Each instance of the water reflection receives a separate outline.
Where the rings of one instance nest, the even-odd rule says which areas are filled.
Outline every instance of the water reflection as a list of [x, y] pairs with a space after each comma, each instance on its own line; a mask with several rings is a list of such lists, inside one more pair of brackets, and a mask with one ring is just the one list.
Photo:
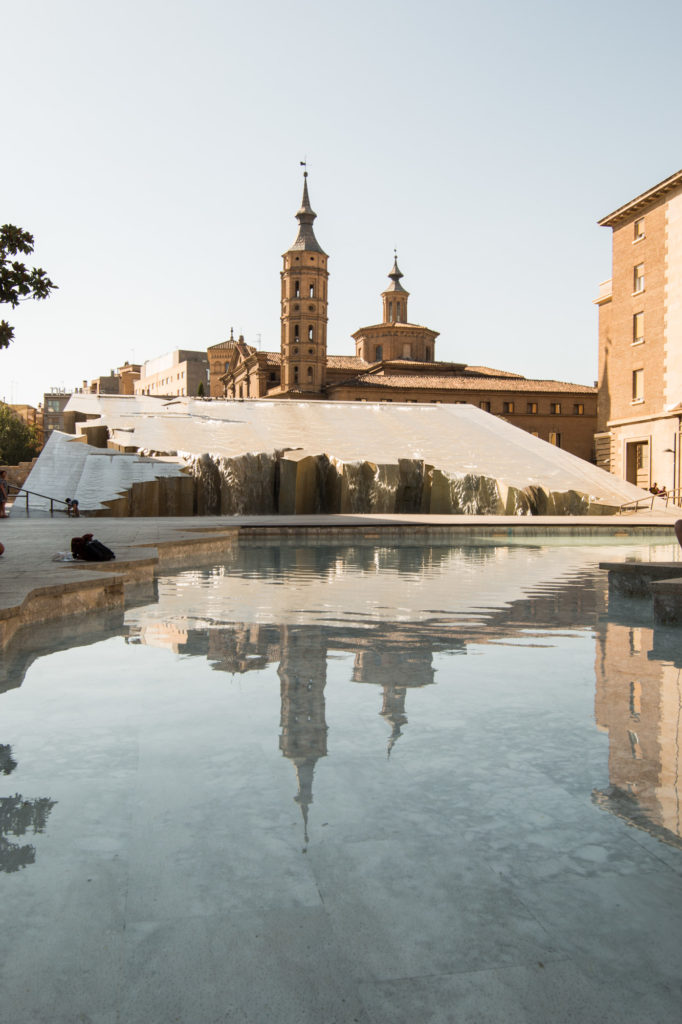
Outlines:
[[[609, 788], [593, 792], [595, 802], [634, 825], [655, 835], [668, 843], [682, 848], [682, 821], [680, 805], [680, 752], [682, 711], [681, 648], [679, 632], [611, 621], [601, 620], [597, 633], [595, 718], [598, 727], [609, 734]], [[638, 602], [628, 602], [635, 613]]]
[[[121, 614], [111, 613], [55, 624], [35, 635], [18, 636], [5, 663], [4, 688], [19, 686], [29, 664], [42, 653], [95, 642], [119, 633], [130, 643], [163, 648], [185, 657], [206, 659], [214, 671], [244, 677], [276, 664], [279, 681], [279, 751], [292, 764], [296, 802], [300, 809], [304, 841], [307, 845], [316, 769], [335, 741], [327, 720], [326, 689], [330, 657], [352, 655], [351, 682], [377, 688], [375, 710], [386, 725], [381, 755], [403, 760], [401, 739], [410, 728], [410, 693], [439, 684], [440, 655], [464, 656], [490, 645], [549, 647], [578, 632], [595, 637], [595, 723], [609, 738], [609, 786], [592, 792], [595, 803], [666, 841], [681, 846], [679, 774], [681, 704], [679, 640], [672, 632], [652, 627], [649, 606], [643, 602], [607, 603], [605, 579], [594, 566], [605, 554], [598, 549], [495, 545], [378, 547], [369, 542], [350, 546], [284, 545], [279, 542], [238, 550], [229, 564], [177, 574], [159, 581], [158, 600]], [[15, 870], [35, 857], [33, 847], [14, 847], [3, 836], [42, 831], [54, 802], [47, 800], [25, 801], [17, 795], [0, 801], [0, 870]], [[8, 774], [16, 767], [9, 747], [0, 746], [0, 770]], [[533, 665], [530, 651], [527, 670], [532, 678]]]
[[[30, 832], [37, 834], [44, 831], [51, 810], [55, 802], [46, 798], [27, 800], [17, 793], [13, 796], [0, 798], [0, 872], [12, 873], [35, 862], [36, 851], [33, 845], [20, 845], [7, 840], [8, 835], [18, 837]], [[5, 776], [10, 774], [18, 767], [10, 746], [3, 744], [0, 748], [0, 770]]]

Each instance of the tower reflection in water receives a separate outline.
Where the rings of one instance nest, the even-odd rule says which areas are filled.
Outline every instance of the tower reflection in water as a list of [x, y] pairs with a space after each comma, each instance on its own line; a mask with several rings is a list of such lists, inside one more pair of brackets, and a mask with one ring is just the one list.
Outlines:
[[[254, 623], [220, 624], [214, 620], [196, 629], [185, 623], [150, 621], [154, 608], [147, 608], [144, 621], [127, 623], [131, 634], [143, 642], [170, 647], [180, 653], [206, 656], [216, 670], [242, 674], [278, 662], [281, 705], [279, 747], [295, 768], [297, 787], [295, 798], [301, 809], [306, 843], [316, 764], [329, 753], [325, 693], [329, 652], [351, 653], [354, 658], [352, 681], [382, 688], [377, 710], [389, 727], [386, 750], [389, 757], [408, 724], [408, 691], [435, 683], [434, 653], [443, 652], [466, 654], [471, 645], [527, 642], [565, 632], [594, 631], [596, 650], [596, 724], [609, 735], [609, 787], [592, 793], [595, 803], [668, 842], [680, 845], [679, 768], [680, 720], [680, 670], [675, 660], [675, 639], [649, 626], [620, 625], [618, 614], [631, 618], [641, 613], [636, 606], [610, 614], [603, 578], [593, 571], [578, 570], [559, 579], [537, 580], [524, 596], [505, 601], [506, 594], [497, 591], [498, 605], [448, 616], [433, 612], [416, 622], [382, 622], [368, 616], [350, 623], [305, 621], [277, 625]], [[323, 582], [348, 568], [345, 559], [340, 567], [327, 552], [315, 548], [267, 549], [254, 550], [244, 578], [291, 573], [293, 564], [301, 576]], [[396, 549], [397, 577], [418, 579], [443, 558], [452, 556], [453, 548]], [[356, 551], [356, 561], [366, 578], [377, 566], [376, 548]], [[482, 560], [495, 558], [496, 548], [482, 549]], [[515, 579], [516, 596], [523, 589]]]

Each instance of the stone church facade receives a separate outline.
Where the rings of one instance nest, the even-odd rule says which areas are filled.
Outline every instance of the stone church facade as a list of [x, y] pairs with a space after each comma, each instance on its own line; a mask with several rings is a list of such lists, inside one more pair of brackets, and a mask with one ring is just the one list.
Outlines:
[[408, 321], [409, 292], [404, 288], [396, 256], [386, 289], [381, 293], [382, 321], [353, 332], [355, 356], [336, 356], [327, 354], [328, 294], [328, 257], [317, 241], [313, 227], [316, 215], [311, 208], [305, 171], [301, 206], [296, 215], [299, 227], [293, 244], [284, 254], [281, 275], [281, 351], [261, 351], [234, 337], [208, 349], [212, 396], [233, 399], [290, 399], [411, 403], [464, 402], [472, 404], [591, 462], [597, 413], [597, 388], [558, 381], [529, 379], [517, 373], [461, 363], [436, 361], [435, 353], [438, 331]]

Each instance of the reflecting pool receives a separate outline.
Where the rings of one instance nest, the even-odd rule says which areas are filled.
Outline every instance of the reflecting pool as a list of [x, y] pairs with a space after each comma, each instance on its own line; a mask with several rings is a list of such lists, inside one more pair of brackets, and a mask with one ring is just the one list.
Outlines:
[[240, 547], [226, 562], [162, 577], [152, 593], [139, 592], [126, 612], [83, 617], [21, 633], [4, 656], [0, 679], [0, 979], [2, 1019], [27, 1022], [244, 1022], [401, 1024], [405, 1022], [666, 1021], [678, 1018], [682, 845], [680, 778], [682, 633], [653, 625], [649, 601], [610, 601], [599, 560], [677, 558], [682, 552], [666, 545], [541, 542], [390, 545], [368, 540], [350, 545], [270, 542]]

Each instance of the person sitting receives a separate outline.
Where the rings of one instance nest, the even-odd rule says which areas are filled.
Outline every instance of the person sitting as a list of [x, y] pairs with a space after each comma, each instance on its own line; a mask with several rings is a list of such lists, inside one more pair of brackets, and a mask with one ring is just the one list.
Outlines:
[[0, 517], [4, 518], [8, 517], [5, 509], [5, 505], [9, 495], [9, 483], [7, 479], [7, 474], [5, 470], [0, 470]]
[[649, 489], [650, 493], [657, 495], [659, 494], [659, 490], [658, 486], [656, 482], [655, 481]]

